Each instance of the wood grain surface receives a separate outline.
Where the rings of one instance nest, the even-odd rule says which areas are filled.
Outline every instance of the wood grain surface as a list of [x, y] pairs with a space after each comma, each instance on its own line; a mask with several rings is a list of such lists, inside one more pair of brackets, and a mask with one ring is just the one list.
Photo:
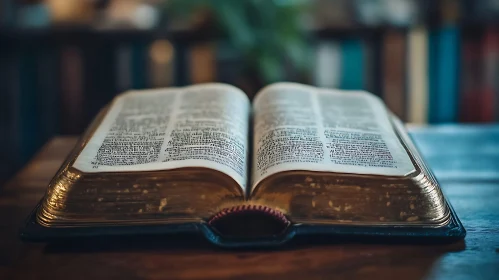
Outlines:
[[[217, 248], [200, 239], [185, 239], [149, 238], [137, 241], [122, 240], [66, 243], [62, 244], [35, 244], [23, 243], [18, 237], [18, 231], [23, 221], [44, 193], [46, 186], [76, 141], [76, 137], [58, 137], [51, 140], [31, 162], [3, 187], [0, 194], [0, 279], [220, 279], [224, 278], [241, 279], [470, 279], [499, 279], [499, 127], [490, 127], [466, 130], [463, 137], [471, 137], [472, 142], [456, 137], [455, 133], [462, 134], [463, 128], [439, 128], [417, 129], [414, 134], [415, 139], [437, 174], [447, 195], [468, 232], [465, 241], [447, 245], [355, 244], [338, 244], [332, 240], [326, 244], [303, 244], [285, 247], [278, 250], [228, 250]], [[454, 171], [468, 165], [477, 167], [468, 175]], [[468, 162], [471, 156], [476, 163]]]

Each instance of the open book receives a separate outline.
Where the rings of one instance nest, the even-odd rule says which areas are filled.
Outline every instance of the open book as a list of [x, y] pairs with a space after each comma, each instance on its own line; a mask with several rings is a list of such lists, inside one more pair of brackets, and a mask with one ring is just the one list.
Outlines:
[[61, 229], [73, 228], [80, 232], [97, 228], [120, 231], [129, 228], [144, 230], [161, 227], [166, 232], [181, 225], [196, 225], [220, 244], [224, 238], [252, 238], [266, 236], [280, 241], [297, 233], [355, 234], [403, 236], [418, 235], [444, 237], [464, 237], [464, 230], [443, 195], [437, 182], [424, 164], [400, 122], [390, 114], [379, 98], [367, 92], [326, 89], [291, 83], [277, 83], [266, 87], [259, 92], [252, 104], [242, 90], [226, 84], [201, 84], [187, 87], [130, 91], [120, 95], [98, 116], [50, 184], [34, 218], [37, 225], [56, 233]]

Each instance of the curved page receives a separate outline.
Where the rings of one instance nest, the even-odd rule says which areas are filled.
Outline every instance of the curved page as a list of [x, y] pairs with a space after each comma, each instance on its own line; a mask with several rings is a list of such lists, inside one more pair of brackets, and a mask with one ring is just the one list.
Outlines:
[[190, 87], [134, 91], [123, 94], [114, 100], [107, 114], [72, 166], [84, 172], [148, 171], [189, 167], [205, 167], [220, 171], [230, 176], [244, 189], [247, 181], [248, 130], [249, 126], [250, 104], [248, 99], [242, 91], [232, 86], [219, 84], [204, 84]]
[[253, 188], [266, 177], [282, 171], [300, 170], [395, 176], [403, 176], [415, 171], [414, 165], [392, 127], [387, 110], [381, 100], [372, 94], [362, 91], [349, 91], [317, 88], [293, 83], [279, 83], [264, 88], [257, 96], [254, 103], [254, 117]]

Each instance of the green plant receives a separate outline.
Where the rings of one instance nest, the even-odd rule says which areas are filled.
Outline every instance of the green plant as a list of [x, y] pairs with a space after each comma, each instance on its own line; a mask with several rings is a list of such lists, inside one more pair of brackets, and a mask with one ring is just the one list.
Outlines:
[[290, 66], [297, 73], [302, 74], [306, 73], [307, 67], [308, 49], [305, 37], [300, 22], [309, 1], [295, 0], [169, 0], [167, 10], [173, 17], [186, 16], [201, 12], [208, 12], [211, 18], [228, 41], [234, 47], [243, 55], [246, 62], [247, 70], [256, 72], [264, 82], [275, 82], [285, 78], [285, 64]]

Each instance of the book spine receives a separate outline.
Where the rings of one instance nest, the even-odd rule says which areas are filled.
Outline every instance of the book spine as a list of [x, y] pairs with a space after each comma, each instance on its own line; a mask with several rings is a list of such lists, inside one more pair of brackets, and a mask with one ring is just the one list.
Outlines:
[[60, 88], [57, 82], [58, 76], [61, 75], [59, 66], [58, 55], [58, 50], [52, 46], [43, 46], [37, 54], [37, 81], [36, 85], [38, 89], [38, 93], [36, 97], [39, 115], [38, 121], [39, 131], [39, 145], [43, 144], [59, 132], [59, 110], [60, 106], [59, 101]]
[[494, 81], [494, 93], [495, 103], [494, 101], [495, 106], [494, 108], [495, 114], [494, 119], [495, 121], [499, 121], [499, 72], [499, 27], [496, 26], [494, 30], [494, 34], [495, 48], [495, 72], [493, 73]]
[[[8, 130], [11, 119], [11, 113], [9, 109], [10, 97], [12, 93], [8, 86], [8, 79], [7, 77], [9, 72], [8, 65], [8, 61], [6, 55], [7, 51], [4, 49], [0, 49], [0, 61], [3, 61], [0, 64], [0, 92], [3, 92], [0, 95], [0, 135], [4, 135], [0, 139], [0, 147], [8, 147], [10, 135]], [[3, 184], [4, 180], [10, 177], [10, 170], [7, 170], [7, 163], [10, 159], [8, 149], [0, 149], [0, 158], [4, 159], [0, 161], [0, 184]]]
[[482, 67], [480, 66], [482, 61], [480, 47], [480, 39], [476, 33], [472, 34], [468, 32], [463, 34], [462, 39], [462, 46], [463, 46], [461, 58], [461, 63], [462, 75], [460, 81], [461, 94], [460, 99], [460, 107], [459, 120], [463, 122], [475, 122], [479, 121], [480, 97], [481, 99], [480, 91]]
[[364, 85], [364, 89], [370, 92], [379, 96], [379, 91], [376, 86], [377, 86], [376, 77], [377, 68], [376, 61], [377, 50], [375, 46], [376, 43], [375, 36], [371, 36], [364, 41], [364, 70], [363, 74], [365, 78]]
[[[82, 117], [78, 120], [83, 125], [73, 128], [81, 133], [81, 132], [101, 109], [103, 105], [109, 103], [118, 92], [116, 85], [116, 50], [115, 43], [97, 37], [97, 42], [82, 46], [78, 51], [82, 53], [80, 62], [83, 75], [83, 90], [79, 89], [83, 106]], [[132, 49], [132, 69], [135, 75], [132, 78], [132, 86], [138, 88], [147, 87], [146, 77], [148, 77], [147, 68], [147, 53], [143, 49], [146, 45], [141, 42], [137, 42], [137, 49]]]
[[405, 71], [406, 67], [405, 63], [406, 59], [406, 36], [403, 31], [393, 30], [389, 30], [385, 33], [383, 51], [383, 92], [384, 100], [388, 108], [396, 115], [403, 120], [405, 120], [406, 107], [405, 100], [405, 77], [406, 79]]
[[18, 102], [19, 110], [19, 119], [20, 135], [19, 140], [21, 148], [19, 152], [20, 158], [23, 163], [28, 161], [31, 156], [35, 153], [38, 148], [37, 143], [40, 143], [39, 136], [40, 136], [38, 122], [39, 113], [37, 103], [37, 94], [38, 90], [37, 86], [37, 54], [35, 50], [29, 47], [21, 48], [20, 60], [19, 91]]
[[430, 56], [430, 82], [429, 123], [456, 122], [458, 119], [458, 103], [459, 95], [458, 82], [459, 84], [460, 30], [456, 23], [458, 17], [460, 5], [457, 1], [449, 0], [442, 0], [439, 4], [441, 13], [442, 21], [440, 26], [431, 31], [430, 40], [430, 52], [434, 52]]
[[435, 109], [436, 96], [438, 78], [437, 75], [438, 74], [437, 69], [438, 61], [437, 63], [438, 57], [437, 53], [438, 51], [438, 30], [433, 28], [429, 30], [428, 45], [428, 58], [429, 56], [428, 65], [428, 75], [429, 79], [428, 84], [429, 84], [428, 88], [429, 92], [428, 97], [428, 122], [431, 123], [436, 119], [436, 114], [431, 110]]
[[364, 71], [364, 58], [363, 45], [362, 40], [358, 39], [347, 39], [342, 42], [341, 47], [341, 70], [340, 87], [343, 89], [364, 89], [365, 87], [364, 79], [363, 75]]
[[174, 67], [173, 71], [174, 75], [174, 82], [175, 86], [184, 86], [190, 83], [190, 78], [188, 74], [188, 69], [186, 68], [188, 65], [188, 46], [184, 43], [179, 42], [174, 45], [175, 56], [174, 61]]
[[490, 122], [494, 121], [495, 98], [494, 93], [495, 83], [499, 76], [497, 76], [498, 60], [498, 54], [497, 52], [499, 43], [495, 28], [488, 25], [485, 30], [483, 45], [483, 83], [480, 116], [480, 122]]
[[148, 76], [148, 60], [147, 55], [148, 45], [143, 42], [136, 42], [132, 44], [131, 54], [132, 84], [132, 88], [137, 89], [143, 89], [147, 87]]
[[[86, 106], [83, 94], [83, 80], [85, 79], [82, 53], [80, 49], [74, 46], [63, 46], [60, 50], [60, 74], [61, 72], [60, 81], [61, 93], [60, 97], [61, 109], [60, 115], [62, 116], [61, 121], [61, 131], [64, 133], [80, 133], [83, 124], [82, 120], [83, 116], [83, 107]], [[87, 80], [85, 87], [89, 88], [92, 84]]]
[[430, 56], [430, 87], [429, 122], [432, 123], [453, 122], [457, 121], [458, 95], [459, 59], [459, 49], [460, 33], [458, 27], [454, 24], [445, 24], [445, 25], [433, 31], [430, 40], [430, 52], [434, 52]]
[[217, 81], [225, 83], [234, 84], [237, 82], [243, 69], [244, 62], [242, 59], [242, 55], [232, 46], [228, 43], [221, 41], [217, 42], [216, 57], [216, 77]]
[[384, 60], [383, 53], [383, 36], [382, 32], [376, 32], [372, 38], [372, 42], [371, 44], [373, 56], [372, 63], [372, 79], [373, 92], [378, 96], [384, 100], [383, 91], [383, 58]]
[[408, 90], [408, 102], [409, 106], [408, 111], [408, 121], [412, 123], [421, 124], [427, 123], [428, 109], [428, 75], [427, 71], [428, 65], [428, 36], [426, 28], [423, 26], [418, 26], [409, 30], [408, 41]]
[[213, 43], [204, 43], [202, 44], [197, 44], [190, 48], [189, 67], [191, 82], [192, 84], [201, 83], [212, 82], [216, 80], [216, 45]]
[[166, 87], [172, 85], [173, 79], [173, 60], [174, 54], [173, 45], [167, 40], [157, 40], [152, 43], [149, 49], [149, 67], [150, 79], [149, 84], [153, 87]]
[[5, 164], [0, 171], [0, 178], [3, 177], [6, 179], [22, 164], [19, 159], [20, 145], [20, 122], [19, 105], [20, 101], [19, 96], [20, 87], [18, 82], [20, 78], [19, 70], [19, 51], [7, 45], [2, 45], [0, 53], [0, 136], [0, 144], [5, 148], [0, 150], [0, 164]]
[[128, 44], [121, 44], [116, 46], [116, 62], [115, 66], [116, 66], [115, 70], [116, 74], [116, 87], [119, 93], [127, 90], [131, 88], [132, 84], [131, 80], [132, 72], [131, 57], [132, 55], [131, 50], [131, 46]]
[[319, 43], [317, 48], [316, 55], [316, 60], [314, 78], [316, 86], [330, 88], [335, 88], [339, 87], [340, 83], [341, 59], [341, 49], [339, 43], [335, 41], [324, 41]]

